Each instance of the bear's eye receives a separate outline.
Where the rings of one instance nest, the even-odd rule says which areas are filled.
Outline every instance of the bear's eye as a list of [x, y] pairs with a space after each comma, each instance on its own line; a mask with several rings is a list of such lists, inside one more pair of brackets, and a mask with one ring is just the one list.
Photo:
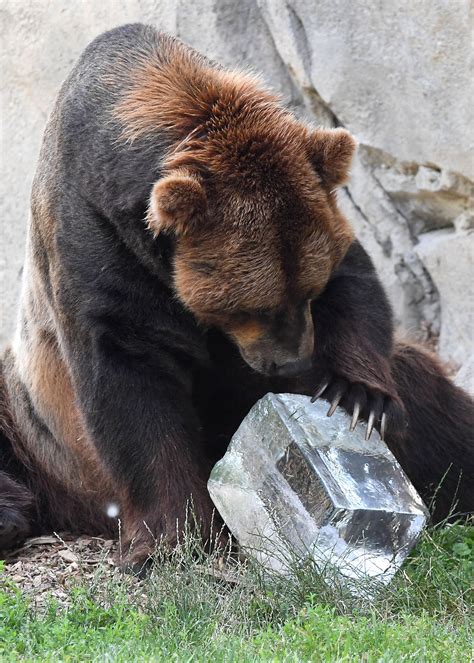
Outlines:
[[267, 324], [273, 322], [278, 315], [279, 311], [271, 309], [261, 308], [245, 311], [240, 311], [236, 316], [241, 322], [256, 321], [262, 324]]
[[254, 316], [263, 321], [271, 321], [275, 316], [275, 315], [279, 312], [271, 309], [257, 309], [254, 314]]
[[267, 309], [257, 309], [253, 310], [240, 310], [232, 314], [231, 313], [232, 322], [241, 324], [252, 321], [259, 321], [263, 323], [268, 322], [272, 320], [275, 314], [273, 310]]

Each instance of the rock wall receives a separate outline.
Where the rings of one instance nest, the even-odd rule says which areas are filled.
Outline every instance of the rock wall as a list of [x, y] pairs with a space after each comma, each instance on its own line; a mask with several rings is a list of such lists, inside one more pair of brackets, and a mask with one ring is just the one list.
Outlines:
[[438, 337], [441, 356], [461, 366], [472, 351], [474, 283], [474, 216], [472, 210], [474, 163], [472, 157], [473, 86], [471, 80], [472, 49], [471, 45], [472, 17], [470, 0], [396, 0], [379, 4], [366, 0], [177, 0], [22, 0], [1, 0], [0, 25], [3, 48], [0, 58], [2, 125], [2, 154], [0, 184], [0, 252], [1, 314], [0, 343], [4, 344], [12, 333], [22, 262], [31, 182], [44, 124], [58, 87], [84, 46], [98, 33], [124, 22], [146, 21], [171, 32], [224, 65], [256, 69], [297, 114], [325, 126], [346, 126], [360, 141], [350, 183], [340, 193], [341, 204], [373, 258], [391, 298], [399, 324], [420, 338]]

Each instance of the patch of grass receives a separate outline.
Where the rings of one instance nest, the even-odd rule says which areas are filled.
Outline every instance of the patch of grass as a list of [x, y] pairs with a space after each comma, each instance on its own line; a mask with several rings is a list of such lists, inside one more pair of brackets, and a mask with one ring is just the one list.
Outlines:
[[472, 584], [474, 568], [474, 528], [459, 524], [425, 532], [420, 543], [392, 584], [369, 604], [354, 599], [336, 588], [329, 589], [313, 568], [299, 569], [294, 580], [266, 577], [257, 566], [236, 564], [232, 573], [240, 582], [225, 581], [216, 572], [217, 556], [206, 556], [190, 538], [170, 557], [164, 557], [145, 581], [139, 582], [129, 577], [108, 577], [105, 571], [99, 571], [93, 583], [72, 589], [70, 605], [66, 610], [51, 601], [45, 610], [35, 609], [11, 582], [4, 582], [0, 594], [0, 660], [134, 661], [138, 660], [215, 661], [436, 661], [461, 663], [470, 660], [472, 637]]

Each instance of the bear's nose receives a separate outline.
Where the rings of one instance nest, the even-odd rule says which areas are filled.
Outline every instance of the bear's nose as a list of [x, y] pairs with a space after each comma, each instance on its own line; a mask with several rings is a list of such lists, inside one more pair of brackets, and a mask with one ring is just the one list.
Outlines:
[[309, 357], [290, 362], [285, 363], [278, 366], [274, 361], [270, 367], [270, 374], [283, 377], [293, 377], [304, 373], [310, 370], [312, 365], [311, 357]]

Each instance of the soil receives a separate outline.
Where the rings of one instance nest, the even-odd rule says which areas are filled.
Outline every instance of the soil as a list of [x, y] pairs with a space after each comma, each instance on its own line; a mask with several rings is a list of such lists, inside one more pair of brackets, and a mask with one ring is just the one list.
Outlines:
[[60, 605], [67, 605], [70, 601], [69, 587], [83, 581], [92, 581], [100, 568], [101, 577], [111, 577], [119, 573], [113, 561], [117, 548], [117, 542], [96, 537], [82, 536], [78, 538], [67, 534], [58, 534], [33, 538], [26, 541], [22, 547], [10, 552], [6, 558], [2, 581], [11, 580], [36, 606], [40, 606], [53, 597]]

